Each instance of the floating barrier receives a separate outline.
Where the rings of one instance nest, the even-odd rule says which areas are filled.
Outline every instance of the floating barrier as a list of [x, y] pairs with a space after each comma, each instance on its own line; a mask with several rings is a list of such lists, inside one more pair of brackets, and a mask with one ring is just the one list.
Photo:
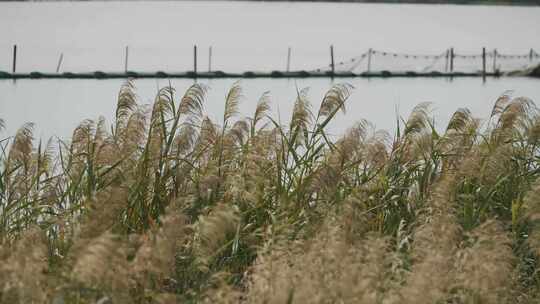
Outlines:
[[[404, 72], [398, 72], [384, 71], [355, 73], [351, 72], [333, 72], [325, 71], [321, 72], [303, 71], [293, 71], [287, 72], [279, 71], [263, 72], [249, 71], [241, 73], [230, 73], [221, 71], [203, 72], [165, 72], [161, 71], [155, 72], [137, 72], [133, 71], [121, 72], [105, 72], [101, 71], [78, 73], [71, 72], [57, 73], [44, 73], [40, 72], [20, 73], [12, 73], [0, 71], [0, 79], [119, 79], [132, 78], [136, 79], [151, 78], [181, 78], [194, 79], [199, 78], [203, 79], [208, 78], [329, 78], [353, 78], [357, 77], [370, 78], [391, 78], [398, 77], [402, 78], [423, 77], [482, 77], [484, 73], [471, 73], [455, 72], [451, 73], [435, 72], [422, 72], [422, 73], [410, 71]], [[488, 73], [484, 76], [493, 77], [497, 77], [505, 75], [500, 73]]]

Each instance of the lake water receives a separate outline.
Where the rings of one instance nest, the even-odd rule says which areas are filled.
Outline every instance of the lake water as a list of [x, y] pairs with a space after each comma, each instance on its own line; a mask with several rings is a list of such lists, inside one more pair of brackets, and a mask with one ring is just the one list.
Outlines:
[[[443, 79], [412, 79], [408, 78], [392, 79], [368, 79], [353, 78], [338, 80], [355, 85], [355, 89], [347, 104], [347, 115], [340, 114], [330, 127], [332, 134], [339, 134], [361, 118], [367, 119], [381, 129], [394, 130], [396, 113], [406, 117], [413, 107], [421, 102], [433, 102], [433, 111], [438, 127], [443, 128], [453, 112], [459, 107], [467, 107], [478, 117], [487, 118], [495, 99], [506, 90], [513, 89], [515, 96], [526, 96], [540, 102], [540, 80], [525, 78], [509, 78], [489, 79], [484, 85], [479, 78], [461, 78], [451, 81]], [[44, 138], [56, 135], [66, 138], [70, 136], [73, 129], [83, 119], [90, 118], [94, 119], [101, 115], [110, 121], [114, 115], [117, 92], [123, 80], [19, 80], [14, 83], [10, 81], [0, 81], [0, 116], [6, 121], [7, 127], [5, 134], [13, 134], [19, 126], [28, 121], [36, 122], [36, 136]], [[296, 94], [296, 88], [310, 87], [309, 97], [313, 105], [318, 106], [325, 92], [332, 84], [330, 79], [313, 78], [292, 80], [282, 79], [269, 80], [265, 79], [246, 79], [241, 81], [245, 96], [240, 108], [242, 115], [252, 115], [258, 98], [266, 91], [270, 90], [274, 117], [281, 117], [281, 122], [288, 122]], [[210, 87], [205, 105], [205, 111], [216, 122], [221, 121], [226, 92], [236, 80], [232, 79], [200, 81]], [[137, 92], [141, 103], [151, 103], [158, 87], [169, 84], [167, 80], [147, 80], [136, 80]], [[192, 84], [191, 80], [174, 79], [170, 83], [181, 93]]]
[[[192, 69], [194, 43], [199, 46], [199, 69], [206, 70], [208, 46], [213, 46], [212, 69], [232, 72], [250, 70], [285, 70], [287, 47], [292, 47], [291, 70], [307, 70], [327, 65], [329, 60], [329, 45], [334, 44], [337, 62], [357, 56], [369, 48], [406, 53], [438, 54], [452, 46], [460, 53], [479, 53], [482, 47], [497, 48], [500, 53], [527, 53], [531, 47], [539, 51], [540, 7], [362, 4], [177, 1], [173, 2], [131, 2], [42, 2], [0, 3], [0, 70], [11, 71], [12, 45], [17, 44], [19, 49], [17, 68], [19, 72], [54, 72], [61, 52], [64, 56], [61, 71], [120, 71], [124, 69], [124, 48], [129, 45], [129, 69], [140, 71], [183, 71]], [[475, 78], [450, 80], [444, 79], [338, 79], [355, 85], [356, 89], [350, 100], [348, 115], [339, 117], [331, 129], [337, 135], [359, 118], [366, 118], [385, 130], [394, 128], [396, 110], [405, 117], [418, 102], [432, 101], [439, 125], [443, 125], [457, 107], [469, 107], [478, 117], [486, 117], [496, 97], [506, 90], [515, 90], [515, 95], [524, 95], [540, 102], [540, 80], [520, 78], [488, 79], [486, 84]], [[36, 122], [36, 137], [69, 137], [73, 128], [84, 118], [113, 117], [116, 95], [122, 80], [0, 80], [0, 115], [8, 124], [4, 134], [13, 135], [16, 129], [26, 121]], [[246, 97], [242, 107], [243, 114], [250, 114], [259, 95], [271, 90], [275, 114], [279, 111], [283, 121], [288, 121], [297, 87], [311, 87], [312, 102], [317, 105], [331, 84], [331, 79], [252, 79], [242, 81]], [[206, 107], [209, 116], [217, 119], [221, 115], [225, 93], [235, 79], [200, 81], [211, 86]], [[153, 99], [157, 87], [167, 84], [167, 80], [137, 80], [136, 84], [141, 101], [146, 103]], [[171, 80], [180, 93], [191, 84], [192, 80]]]

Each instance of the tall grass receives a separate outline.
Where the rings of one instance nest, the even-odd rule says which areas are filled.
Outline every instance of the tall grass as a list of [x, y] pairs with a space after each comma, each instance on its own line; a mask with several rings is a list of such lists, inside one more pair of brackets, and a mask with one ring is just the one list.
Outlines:
[[503, 94], [495, 103], [490, 119], [481, 122], [466, 109], [457, 109], [443, 133], [435, 129], [428, 104], [417, 105], [408, 118], [398, 118], [394, 134], [377, 130], [367, 121], [361, 120], [335, 141], [325, 132], [329, 123], [344, 111], [353, 88], [345, 83], [332, 86], [315, 108], [307, 98], [307, 90], [298, 91], [290, 120], [286, 125], [270, 116], [270, 94], [263, 93], [251, 117], [240, 117], [238, 107], [243, 98], [241, 85], [235, 83], [226, 96], [223, 119], [216, 123], [203, 114], [207, 88], [197, 83], [180, 95], [171, 86], [160, 89], [152, 105], [139, 104], [133, 83], [128, 80], [119, 91], [114, 121], [109, 127], [103, 119], [85, 120], [75, 129], [70, 141], [35, 142], [32, 124], [24, 124], [14, 136], [0, 140], [0, 303], [478, 303], [530, 303], [540, 301], [539, 250], [540, 114], [531, 99]]

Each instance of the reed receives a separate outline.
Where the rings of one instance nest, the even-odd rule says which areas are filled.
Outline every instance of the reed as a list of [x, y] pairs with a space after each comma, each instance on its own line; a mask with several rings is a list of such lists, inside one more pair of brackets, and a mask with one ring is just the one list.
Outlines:
[[[24, 124], [14, 136], [4, 136], [0, 143], [0, 303], [470, 303], [528, 303], [540, 301], [539, 238], [540, 113], [531, 100], [505, 93], [496, 101], [488, 121], [477, 120], [467, 109], [457, 109], [442, 133], [435, 129], [429, 104], [419, 104], [406, 119], [398, 116], [394, 133], [378, 130], [362, 119], [335, 141], [325, 131], [330, 122], [344, 112], [354, 87], [347, 84], [333, 85], [317, 104], [310, 101], [306, 89], [299, 89], [288, 124], [272, 118], [270, 93], [263, 92], [251, 117], [241, 117], [238, 108], [245, 98], [240, 83], [235, 83], [225, 97], [224, 116], [218, 123], [204, 115], [207, 87], [197, 83], [180, 95], [170, 85], [159, 90], [152, 105], [140, 105], [133, 81], [127, 81], [119, 91], [114, 121], [109, 126], [103, 118], [82, 121], [68, 141], [35, 142], [32, 123]], [[5, 124], [0, 119], [0, 133]]]

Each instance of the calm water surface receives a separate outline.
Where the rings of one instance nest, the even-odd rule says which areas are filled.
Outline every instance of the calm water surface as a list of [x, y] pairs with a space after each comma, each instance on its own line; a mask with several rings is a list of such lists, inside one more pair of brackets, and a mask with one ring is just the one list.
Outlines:
[[[510, 78], [488, 79], [487, 84], [482, 84], [481, 79], [462, 78], [451, 81], [443, 79], [339, 79], [355, 86], [354, 92], [348, 102], [346, 115], [340, 114], [329, 128], [333, 134], [339, 134], [361, 118], [368, 119], [380, 129], [393, 130], [395, 126], [396, 113], [406, 117], [415, 105], [421, 102], [433, 102], [433, 114], [439, 128], [443, 128], [453, 112], [459, 107], [467, 107], [478, 117], [487, 118], [497, 97], [506, 90], [514, 90], [514, 96], [527, 96], [540, 103], [540, 80], [525, 78]], [[82, 120], [88, 118], [95, 119], [102, 115], [110, 121], [114, 115], [117, 92], [123, 80], [18, 80], [17, 82], [9, 81], [0, 81], [0, 116], [6, 121], [7, 127], [3, 134], [13, 134], [19, 126], [28, 121], [36, 123], [36, 137], [46, 138], [55, 135], [65, 138], [69, 137], [74, 127]], [[274, 117], [281, 117], [281, 122], [289, 122], [297, 88], [310, 87], [309, 97], [313, 105], [317, 108], [325, 92], [332, 84], [330, 79], [315, 78], [296, 80], [279, 79], [274, 80], [258, 79], [241, 80], [241, 84], [244, 89], [244, 98], [239, 111], [244, 115], [252, 115], [258, 98], [266, 91], [270, 91]], [[210, 87], [205, 105], [205, 112], [216, 122], [221, 121], [225, 96], [229, 88], [237, 80], [231, 79], [200, 81]], [[136, 80], [137, 93], [141, 103], [151, 103], [158, 88], [168, 84], [167, 80], [148, 80]], [[170, 81], [180, 94], [193, 83], [189, 80], [177, 80]]]
[[[119, 71], [124, 69], [124, 47], [129, 44], [129, 69], [143, 71], [183, 71], [193, 69], [192, 47], [197, 44], [200, 50], [199, 69], [207, 69], [207, 49], [213, 47], [213, 70], [233, 71], [285, 69], [287, 47], [293, 47], [291, 69], [311, 69], [328, 64], [328, 45], [334, 44], [337, 62], [358, 55], [370, 48], [399, 52], [437, 54], [451, 46], [463, 53], [478, 53], [481, 47], [496, 48], [502, 53], [525, 53], [530, 47], [539, 51], [540, 7], [359, 4], [178, 1], [174, 2], [98, 2], [0, 3], [0, 70], [11, 70], [12, 44], [19, 44], [17, 71], [23, 72], [38, 71], [51, 72], [55, 70], [60, 53], [65, 54], [61, 71]], [[445, 79], [340, 79], [356, 86], [345, 116], [340, 116], [332, 126], [332, 132], [340, 133], [358, 119], [365, 118], [376, 124], [378, 128], [393, 129], [396, 111], [405, 116], [419, 102], [430, 101], [434, 103], [434, 114], [442, 126], [457, 107], [469, 107], [478, 117], [486, 117], [495, 98], [505, 90], [514, 89], [516, 95], [527, 95], [540, 103], [540, 80], [521, 78], [489, 79], [485, 86], [480, 79], [455, 79], [451, 82]], [[36, 122], [36, 137], [58, 136], [66, 138], [82, 119], [103, 116], [110, 119], [113, 115], [116, 95], [122, 80], [5, 80], [0, 82], [0, 115], [8, 125], [3, 135], [12, 135], [19, 126], [28, 121]], [[275, 80], [243, 80], [245, 92], [242, 114], [247, 115], [251, 113], [259, 96], [265, 91], [271, 91], [275, 114], [288, 122], [297, 87], [311, 87], [312, 102], [317, 105], [331, 84], [330, 79]], [[211, 117], [216, 119], [221, 115], [226, 91], [235, 80], [202, 81], [211, 87], [205, 109]], [[141, 101], [147, 103], [153, 99], [157, 87], [168, 84], [166, 80], [138, 80], [136, 84]], [[192, 80], [173, 80], [172, 84], [181, 92], [191, 84]]]

